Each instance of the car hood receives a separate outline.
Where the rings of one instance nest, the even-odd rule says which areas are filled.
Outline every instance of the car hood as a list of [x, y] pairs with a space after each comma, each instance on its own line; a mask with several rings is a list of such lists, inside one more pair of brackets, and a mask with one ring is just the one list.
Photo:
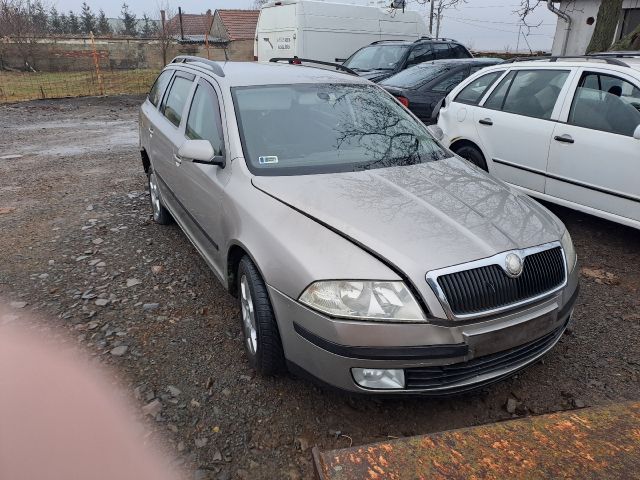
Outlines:
[[458, 157], [410, 166], [378, 169], [356, 172], [294, 176], [255, 176], [252, 181], [255, 187], [304, 214], [313, 218], [386, 259], [409, 275], [415, 274], [421, 277], [430, 270], [487, 257], [503, 251], [537, 245], [560, 239], [564, 229], [560, 221], [543, 207], [528, 197], [516, 192], [503, 183]]

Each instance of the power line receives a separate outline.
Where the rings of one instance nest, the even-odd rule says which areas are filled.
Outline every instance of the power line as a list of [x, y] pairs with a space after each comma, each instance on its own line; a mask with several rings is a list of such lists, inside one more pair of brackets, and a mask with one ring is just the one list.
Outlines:
[[[491, 27], [484, 25], [480, 25], [476, 23], [472, 23], [467, 21], [460, 20], [451, 17], [447, 17], [443, 15], [443, 18], [456, 22], [471, 26], [478, 28], [481, 28], [489, 30], [498, 31], [508, 33], [518, 34], [518, 31], [513, 30], [509, 30]], [[551, 34], [535, 33], [530, 33], [528, 35], [532, 36], [536, 36], [555, 37]]]

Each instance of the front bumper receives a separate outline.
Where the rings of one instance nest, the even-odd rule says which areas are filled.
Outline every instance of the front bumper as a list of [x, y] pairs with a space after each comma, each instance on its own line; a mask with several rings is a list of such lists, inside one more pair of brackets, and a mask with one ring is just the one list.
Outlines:
[[[405, 394], [438, 395], [455, 394], [483, 386], [509, 376], [536, 361], [553, 348], [566, 328], [571, 316], [578, 291], [575, 272], [564, 289], [533, 305], [495, 317], [482, 319], [474, 323], [450, 322], [419, 324], [395, 324], [331, 319], [308, 308], [269, 286], [269, 292], [278, 323], [286, 358], [289, 363], [326, 384], [350, 392], [391, 395]], [[404, 389], [387, 390], [363, 388], [355, 382], [351, 372], [351, 368], [384, 369], [404, 369], [406, 384]]]

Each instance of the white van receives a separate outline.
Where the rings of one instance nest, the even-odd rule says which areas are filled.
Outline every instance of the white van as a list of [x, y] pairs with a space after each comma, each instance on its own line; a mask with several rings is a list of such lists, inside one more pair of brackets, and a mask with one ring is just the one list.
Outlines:
[[359, 49], [377, 40], [414, 40], [427, 35], [426, 24], [418, 12], [396, 9], [392, 10], [369, 6], [308, 0], [281, 0], [270, 2], [262, 7], [256, 30], [254, 57], [261, 62], [266, 62], [275, 57], [289, 58], [296, 57], [333, 62], [342, 62]]

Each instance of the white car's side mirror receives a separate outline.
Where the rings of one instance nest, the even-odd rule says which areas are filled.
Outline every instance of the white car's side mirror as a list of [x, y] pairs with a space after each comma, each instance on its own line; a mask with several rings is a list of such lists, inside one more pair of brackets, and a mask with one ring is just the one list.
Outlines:
[[426, 128], [437, 141], [441, 141], [444, 137], [444, 133], [442, 129], [437, 125], [433, 124], [435, 125], [430, 125]]
[[180, 147], [178, 151], [178, 156], [186, 160], [190, 160], [196, 163], [201, 163], [214, 165], [218, 165], [224, 167], [224, 157], [216, 156], [213, 148], [211, 144], [208, 140], [186, 140]]
[[635, 130], [633, 136], [635, 139], [640, 140], [640, 125], [638, 125]]

